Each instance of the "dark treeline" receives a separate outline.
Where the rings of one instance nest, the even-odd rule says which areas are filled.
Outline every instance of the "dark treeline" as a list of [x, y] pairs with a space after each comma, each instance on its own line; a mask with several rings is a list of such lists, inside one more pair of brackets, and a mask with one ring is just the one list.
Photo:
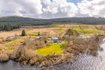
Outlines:
[[101, 18], [100, 16], [100, 18], [90, 17], [74, 17], [70, 18], [59, 18], [51, 20], [54, 22], [67, 23], [77, 23], [90, 24], [105, 24], [105, 18]]
[[36, 19], [24, 17], [10, 16], [12, 17], [1, 17], [0, 20], [0, 30], [10, 31], [11, 30], [19, 28], [23, 26], [38, 26], [42, 25], [40, 26], [44, 25], [42, 26], [46, 25], [50, 25], [54, 23], [54, 24], [57, 23], [76, 23], [91, 24], [105, 24], [105, 18], [101, 18], [87, 17], [80, 17], [76, 18], [78, 17], [68, 18], [63, 18], [49, 19]]
[[20, 28], [20, 25], [16, 24], [12, 24], [8, 23], [4, 24], [6, 23], [0, 23], [0, 31], [10, 31], [11, 30]]
[[51, 22], [41, 19], [25, 18], [21, 17], [2, 17], [4, 18], [0, 18], [0, 31], [9, 31], [15, 29], [21, 28], [23, 26], [41, 26], [44, 25], [42, 26], [52, 24]]

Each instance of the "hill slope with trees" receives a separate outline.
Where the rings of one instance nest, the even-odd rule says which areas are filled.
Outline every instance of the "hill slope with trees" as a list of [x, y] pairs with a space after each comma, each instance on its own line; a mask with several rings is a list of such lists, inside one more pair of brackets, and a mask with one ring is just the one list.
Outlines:
[[6, 30], [7, 31], [19, 28], [22, 26], [37, 26], [42, 25], [40, 26], [45, 25], [50, 25], [54, 23], [54, 24], [57, 23], [62, 23], [60, 24], [65, 23], [76, 23], [91, 24], [105, 24], [105, 18], [101, 18], [87, 17], [78, 17], [66, 18], [62, 18], [48, 19], [37, 19], [25, 17], [14, 16], [11, 16], [7, 17], [1, 17], [0, 20], [0, 30]]

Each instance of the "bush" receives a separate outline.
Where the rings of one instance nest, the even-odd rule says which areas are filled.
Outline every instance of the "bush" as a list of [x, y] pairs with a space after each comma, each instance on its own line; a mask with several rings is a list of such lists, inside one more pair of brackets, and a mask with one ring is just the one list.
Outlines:
[[24, 29], [21, 34], [21, 36], [26, 36], [26, 33]]

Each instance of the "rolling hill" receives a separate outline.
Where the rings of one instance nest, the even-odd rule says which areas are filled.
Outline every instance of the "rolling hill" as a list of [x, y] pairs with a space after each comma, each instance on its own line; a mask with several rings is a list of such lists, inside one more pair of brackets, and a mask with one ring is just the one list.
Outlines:
[[66, 23], [76, 23], [91, 24], [105, 24], [105, 18], [101, 18], [87, 17], [79, 17], [65, 18], [61, 18], [47, 19], [37, 19], [25, 17], [13, 16], [9, 16], [7, 17], [1, 17], [0, 20], [0, 30], [5, 30], [11, 28], [13, 29], [18, 28], [22, 26], [27, 26], [32, 25], [30, 26], [44, 25], [50, 25], [54, 23], [61, 23], [59, 24], [63, 23], [61, 24]]

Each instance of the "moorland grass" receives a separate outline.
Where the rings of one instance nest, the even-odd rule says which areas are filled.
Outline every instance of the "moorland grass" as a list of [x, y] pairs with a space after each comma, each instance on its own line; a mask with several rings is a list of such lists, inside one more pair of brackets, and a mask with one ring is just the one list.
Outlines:
[[24, 42], [24, 37], [20, 37], [22, 38], [19, 38], [15, 40], [10, 41], [6, 43], [5, 42], [5, 46], [7, 46], [7, 47], [15, 44], [18, 43]]
[[104, 32], [102, 30], [92, 29], [85, 29], [77, 28], [73, 28], [74, 31], [75, 29], [78, 33], [82, 34], [80, 33], [89, 34], [99, 34]]

